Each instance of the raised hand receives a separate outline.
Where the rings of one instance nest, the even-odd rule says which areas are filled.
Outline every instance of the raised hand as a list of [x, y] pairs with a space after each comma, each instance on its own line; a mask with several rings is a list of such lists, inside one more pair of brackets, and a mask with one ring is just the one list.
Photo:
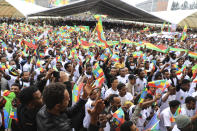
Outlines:
[[155, 100], [159, 100], [161, 98], [161, 94], [160, 93], [156, 94], [155, 99]]
[[98, 100], [97, 100], [95, 105], [93, 109], [88, 109], [88, 113], [90, 114], [91, 118], [91, 122], [92, 124], [96, 124], [98, 120], [99, 114], [104, 110], [105, 106], [104, 102], [100, 99]]
[[94, 85], [94, 81], [92, 82], [89, 78], [87, 81], [87, 85], [86, 83], [85, 86], [83, 88], [83, 93], [82, 97], [83, 99], [87, 99], [94, 88], [93, 83]]
[[49, 69], [46, 75], [45, 79], [48, 80], [51, 76], [54, 71], [53, 69]]

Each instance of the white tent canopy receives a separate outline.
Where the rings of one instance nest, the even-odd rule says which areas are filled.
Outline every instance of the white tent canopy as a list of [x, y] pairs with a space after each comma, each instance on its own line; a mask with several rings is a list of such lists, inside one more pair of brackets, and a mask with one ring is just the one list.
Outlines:
[[191, 28], [197, 28], [197, 9], [193, 10], [183, 10], [169, 11], [153, 12], [151, 13], [154, 15], [160, 18], [170, 22], [171, 23], [176, 24], [183, 27], [186, 25]]
[[17, 0], [0, 0], [0, 17], [27, 17], [27, 15], [35, 12], [40, 11], [46, 10], [46, 8], [44, 7], [39, 6], [34, 4], [23, 1]]
[[107, 15], [112, 18], [124, 20], [136, 21], [145, 22], [150, 22], [155, 23], [161, 22], [165, 21], [145, 11], [135, 7], [126, 1], [124, 0], [81, 0], [79, 1], [55, 8], [49, 9], [35, 13], [30, 14], [29, 16], [67, 16], [81, 13], [89, 11], [96, 14], [103, 14]]

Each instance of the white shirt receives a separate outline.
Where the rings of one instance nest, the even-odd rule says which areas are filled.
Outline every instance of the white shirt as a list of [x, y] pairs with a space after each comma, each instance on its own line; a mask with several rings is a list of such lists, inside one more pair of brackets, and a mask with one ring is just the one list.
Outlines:
[[84, 56], [80, 55], [79, 55], [79, 59], [80, 58], [83, 63], [85, 59]]
[[88, 79], [92, 78], [92, 75], [88, 75], [86, 72], [85, 75]]
[[[169, 95], [167, 100], [166, 101], [161, 103], [161, 107], [160, 108], [161, 112], [168, 107], [169, 107], [169, 102], [173, 100], [176, 100], [176, 95]], [[166, 92], [162, 97], [162, 100], [167, 94]]]
[[192, 95], [192, 97], [196, 97], [197, 96], [197, 92], [193, 92]]
[[51, 63], [51, 67], [54, 67], [56, 64], [56, 58], [55, 58], [51, 61], [50, 65]]
[[[180, 75], [177, 75], [177, 78], [180, 80], [182, 76], [182, 72]], [[188, 79], [189, 81], [190, 78], [187, 74], [184, 78], [184, 79]]]
[[28, 87], [30, 87], [30, 82], [28, 82], [20, 81], [20, 85], [24, 86], [21, 88], [23, 89], [23, 87], [27, 88]]
[[85, 116], [83, 120], [83, 124], [84, 128], [88, 128], [90, 124], [90, 116], [88, 112], [88, 109], [92, 109], [92, 107], [93, 109], [92, 104], [94, 101], [89, 98], [86, 104], [85, 105]]
[[150, 61], [153, 59], [153, 55], [150, 55], [150, 56], [146, 58]]
[[133, 100], [133, 97], [131, 93], [127, 92], [125, 96], [121, 97], [120, 96], [121, 101], [121, 105], [125, 105], [123, 104], [127, 101], [129, 101]]
[[23, 71], [27, 71], [30, 72], [32, 65], [32, 64], [25, 63], [23, 67]]
[[177, 126], [176, 124], [172, 130], [173, 131], [180, 131], [177, 127]]
[[195, 115], [195, 110], [188, 110], [186, 106], [186, 104], [182, 104], [184, 105], [181, 105], [181, 113], [184, 115], [188, 115], [186, 116], [191, 117]]
[[40, 71], [37, 67], [37, 69], [35, 69], [35, 73], [34, 80], [37, 80], [38, 75], [40, 75]]
[[184, 63], [184, 65], [186, 65], [188, 67], [193, 63], [188, 60], [187, 59]]
[[136, 81], [136, 85], [135, 92], [137, 92], [139, 94], [144, 88], [147, 84], [147, 81], [144, 77], [142, 81], [140, 78], [137, 78]]
[[101, 98], [104, 99], [105, 99], [105, 93], [108, 88], [105, 86], [104, 85], [101, 89]]
[[[192, 82], [190, 85], [189, 94], [193, 94], [195, 91], [196, 85], [197, 84]], [[194, 95], [194, 97], [195, 97], [195, 96]]]
[[128, 77], [125, 76], [125, 77], [118, 76], [117, 78], [119, 83], [127, 84], [126, 83], [128, 82]]
[[172, 63], [176, 63], [178, 59], [179, 58], [174, 59], [170, 58], [170, 62]]
[[111, 88], [109, 88], [105, 93], [105, 97], [106, 99], [109, 95], [113, 94], [117, 94], [118, 95], [119, 94], [118, 90], [115, 91]]
[[129, 117], [131, 121], [132, 119], [133, 111], [136, 106], [137, 105], [132, 105], [129, 109]]
[[181, 103], [182, 105], [185, 101], [185, 98], [189, 96], [191, 96], [191, 93], [190, 95], [188, 91], [184, 92], [181, 88], [180, 91], [176, 93], [176, 100], [179, 100]]
[[17, 77], [17, 76], [10, 75], [11, 79], [9, 80], [8, 81], [9, 88], [11, 88], [12, 84], [14, 84]]
[[172, 78], [173, 82], [174, 82], [174, 86], [177, 86], [177, 82], [178, 83], [176, 78]]
[[76, 82], [80, 76], [79, 69], [79, 63], [75, 68], [73, 79], [74, 82]]
[[125, 77], [126, 75], [127, 82], [128, 84], [128, 78], [130, 74], [126, 74]]
[[165, 127], [170, 127], [175, 125], [177, 123], [173, 122], [170, 121], [171, 117], [173, 117], [173, 115], [170, 110], [170, 107], [169, 107], [165, 109], [161, 112], [160, 117], [160, 130], [163, 131], [167, 131], [167, 128]]
[[9, 61], [12, 59], [13, 55], [13, 53], [10, 53], [6, 51], [6, 56]]
[[146, 118], [148, 118], [150, 116], [151, 110], [153, 108], [150, 107], [146, 109], [145, 109], [140, 112], [141, 116], [138, 118], [136, 126], [138, 127], [140, 131], [143, 131], [144, 127], [144, 122], [145, 124]]

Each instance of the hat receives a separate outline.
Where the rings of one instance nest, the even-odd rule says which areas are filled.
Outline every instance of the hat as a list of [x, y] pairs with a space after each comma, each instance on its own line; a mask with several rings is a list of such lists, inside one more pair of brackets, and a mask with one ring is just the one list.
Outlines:
[[175, 121], [177, 125], [178, 128], [180, 129], [184, 128], [190, 124], [191, 122], [191, 120], [188, 116], [184, 115], [179, 115], [175, 117]]
[[130, 104], [132, 107], [133, 103], [130, 101], [125, 101], [124, 105], [126, 105]]

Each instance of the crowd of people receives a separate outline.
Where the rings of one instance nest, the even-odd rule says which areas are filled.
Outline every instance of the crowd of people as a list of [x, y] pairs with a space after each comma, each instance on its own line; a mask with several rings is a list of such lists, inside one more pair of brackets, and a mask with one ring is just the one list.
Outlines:
[[[128, 24], [104, 24], [103, 28], [106, 41], [117, 41], [112, 44], [106, 45], [101, 43], [95, 25], [91, 26], [85, 22], [81, 25], [57, 25], [46, 23], [42, 24], [38, 23], [28, 24], [20, 22], [10, 23], [2, 23], [0, 26], [0, 40], [1, 45], [0, 56], [0, 77], [1, 97], [0, 102], [1, 130], [11, 129], [13, 131], [69, 131], [73, 130], [78, 131], [109, 131], [113, 130], [128, 131], [150, 131], [156, 129], [162, 131], [193, 131], [197, 130], [197, 107], [196, 103], [197, 93], [196, 75], [197, 65], [196, 57], [189, 55], [189, 52], [197, 52], [195, 32], [189, 31], [185, 40], [181, 40], [181, 36], [176, 34], [171, 38], [162, 37], [162, 31], [155, 27], [149, 27], [148, 31], [143, 30], [144, 25]], [[160, 52], [142, 45], [146, 42], [155, 45], [170, 46], [180, 50], [168, 50], [165, 52]], [[157, 87], [149, 87], [149, 82], [158, 81], [163, 80], [170, 85], [162, 90]], [[115, 115], [120, 109], [124, 112], [117, 125], [118, 118], [115, 122]], [[126, 39], [139, 44], [130, 44], [121, 42]], [[155, 116], [158, 120], [154, 125], [150, 126]], [[157, 36], [147, 37], [156, 32]], [[77, 96], [73, 90], [78, 91]], [[175, 117], [176, 111], [180, 112]], [[163, 32], [168, 28], [162, 28]], [[93, 44], [99, 42], [102, 44]], [[143, 96], [146, 91], [146, 95]]]

